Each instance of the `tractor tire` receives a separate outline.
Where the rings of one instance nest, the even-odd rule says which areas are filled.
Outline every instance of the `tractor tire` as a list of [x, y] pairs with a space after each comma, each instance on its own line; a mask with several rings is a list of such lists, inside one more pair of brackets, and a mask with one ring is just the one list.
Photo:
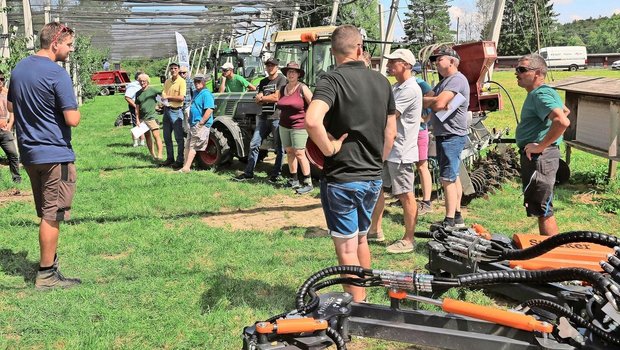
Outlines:
[[100, 95], [103, 96], [108, 96], [110, 93], [109, 89], [106, 87], [104, 88], [102, 88], [99, 92]]
[[231, 150], [228, 141], [228, 139], [223, 132], [213, 127], [210, 132], [207, 147], [205, 151], [197, 152], [196, 161], [198, 166], [203, 169], [208, 169], [224, 165], [230, 162], [232, 158]]

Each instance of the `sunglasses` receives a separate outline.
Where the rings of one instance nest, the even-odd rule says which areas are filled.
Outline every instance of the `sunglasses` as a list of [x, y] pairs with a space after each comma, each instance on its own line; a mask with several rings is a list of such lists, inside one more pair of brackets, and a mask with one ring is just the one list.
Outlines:
[[226, 72], [230, 70], [231, 69], [221, 69], [222, 72]]
[[179, 72], [179, 74], [186, 74], [189, 72]]
[[63, 24], [60, 24], [60, 28], [58, 32], [54, 35], [52, 42], [57, 42], [57, 41], [61, 36], [62, 34], [67, 32], [71, 32], [71, 29]]
[[5, 81], [5, 78], [4, 77], [0, 77], [0, 81]]
[[528, 67], [522, 66], [517, 66], [515, 69], [516, 73], [522, 74], [528, 71], [533, 71], [539, 69], [537, 68]]

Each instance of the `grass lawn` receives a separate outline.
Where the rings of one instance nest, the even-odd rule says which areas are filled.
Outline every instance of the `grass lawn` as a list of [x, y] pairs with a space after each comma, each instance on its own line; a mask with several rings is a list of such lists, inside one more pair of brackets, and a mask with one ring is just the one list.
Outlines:
[[[296, 288], [313, 272], [336, 263], [331, 238], [294, 223], [306, 220], [306, 209], [316, 208], [316, 202], [296, 210], [270, 203], [274, 198], [295, 199], [289, 190], [275, 188], [261, 180], [250, 183], [237, 183], [229, 180], [240, 166], [236, 160], [230, 169], [219, 171], [194, 171], [186, 175], [154, 166], [145, 148], [132, 148], [128, 127], [114, 128], [113, 123], [117, 115], [127, 108], [122, 96], [98, 97], [82, 107], [82, 123], [73, 131], [78, 171], [78, 188], [71, 222], [62, 225], [59, 252], [61, 266], [65, 275], [83, 278], [83, 285], [74, 289], [43, 292], [34, 291], [33, 283], [38, 261], [37, 220], [33, 205], [27, 175], [18, 189], [27, 196], [14, 195], [7, 166], [1, 167], [0, 192], [0, 349], [181, 349], [196, 348], [220, 350], [241, 348], [240, 335], [243, 327], [293, 307]], [[591, 230], [617, 234], [620, 220], [614, 213], [620, 206], [620, 188], [615, 181], [605, 185], [607, 161], [576, 150], [573, 154], [571, 183], [557, 190], [556, 207], [561, 230]], [[521, 203], [519, 183], [511, 182], [486, 199], [476, 199], [468, 207], [467, 222], [479, 222], [493, 231], [508, 234], [537, 231], [535, 220], [526, 218]], [[384, 245], [371, 245], [374, 267], [406, 271], [424, 267], [426, 250], [420, 243], [415, 255], [392, 256], [385, 253]], [[208, 220], [217, 220], [223, 212], [229, 210], [255, 215], [266, 223], [244, 226], [210, 224]], [[493, 78], [509, 90], [519, 111], [525, 94], [517, 85], [512, 72], [497, 72]], [[402, 232], [402, 212], [391, 207], [385, 221], [387, 240], [399, 239]], [[505, 111], [490, 114], [489, 127], [515, 127], [515, 120], [505, 95]], [[411, 347], [373, 340], [356, 340], [358, 349], [403, 349]], [[620, 77], [620, 73], [606, 70], [588, 70], [580, 73], [553, 72], [556, 81], [570, 74]], [[269, 223], [272, 213], [260, 217], [261, 209], [251, 210], [254, 206], [285, 211], [281, 225]], [[437, 211], [420, 219], [419, 231], [443, 216]], [[375, 287], [370, 294], [370, 301], [385, 303], [384, 291]], [[479, 293], [470, 293], [468, 298], [484, 303], [492, 302]]]

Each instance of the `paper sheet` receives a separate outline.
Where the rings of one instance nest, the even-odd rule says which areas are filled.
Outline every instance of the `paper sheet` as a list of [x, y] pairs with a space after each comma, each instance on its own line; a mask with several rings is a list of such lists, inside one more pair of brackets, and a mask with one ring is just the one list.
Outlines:
[[168, 99], [162, 99], [161, 95], [157, 95], [156, 97], [156, 101], [161, 104], [165, 106], [169, 106], [169, 104]]
[[442, 122], [444, 122], [452, 113], [466, 101], [466, 99], [462, 94], [458, 93], [449, 101], [448, 105], [448, 109], [435, 112], [436, 117]]
[[134, 138], [138, 138], [142, 135], [148, 131], [149, 131], [149, 127], [143, 122], [141, 122], [138, 126], [131, 128], [131, 132], [134, 137]]

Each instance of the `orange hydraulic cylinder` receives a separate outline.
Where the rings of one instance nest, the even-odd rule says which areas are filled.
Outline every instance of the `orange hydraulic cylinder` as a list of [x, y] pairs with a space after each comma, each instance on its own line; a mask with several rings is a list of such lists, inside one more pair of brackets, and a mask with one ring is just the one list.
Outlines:
[[284, 319], [278, 320], [274, 323], [265, 322], [261, 322], [256, 325], [256, 330], [258, 333], [267, 334], [274, 332], [278, 334], [287, 334], [309, 332], [313, 332], [327, 329], [328, 323], [324, 320], [318, 320], [311, 318], [301, 318], [297, 319]]

